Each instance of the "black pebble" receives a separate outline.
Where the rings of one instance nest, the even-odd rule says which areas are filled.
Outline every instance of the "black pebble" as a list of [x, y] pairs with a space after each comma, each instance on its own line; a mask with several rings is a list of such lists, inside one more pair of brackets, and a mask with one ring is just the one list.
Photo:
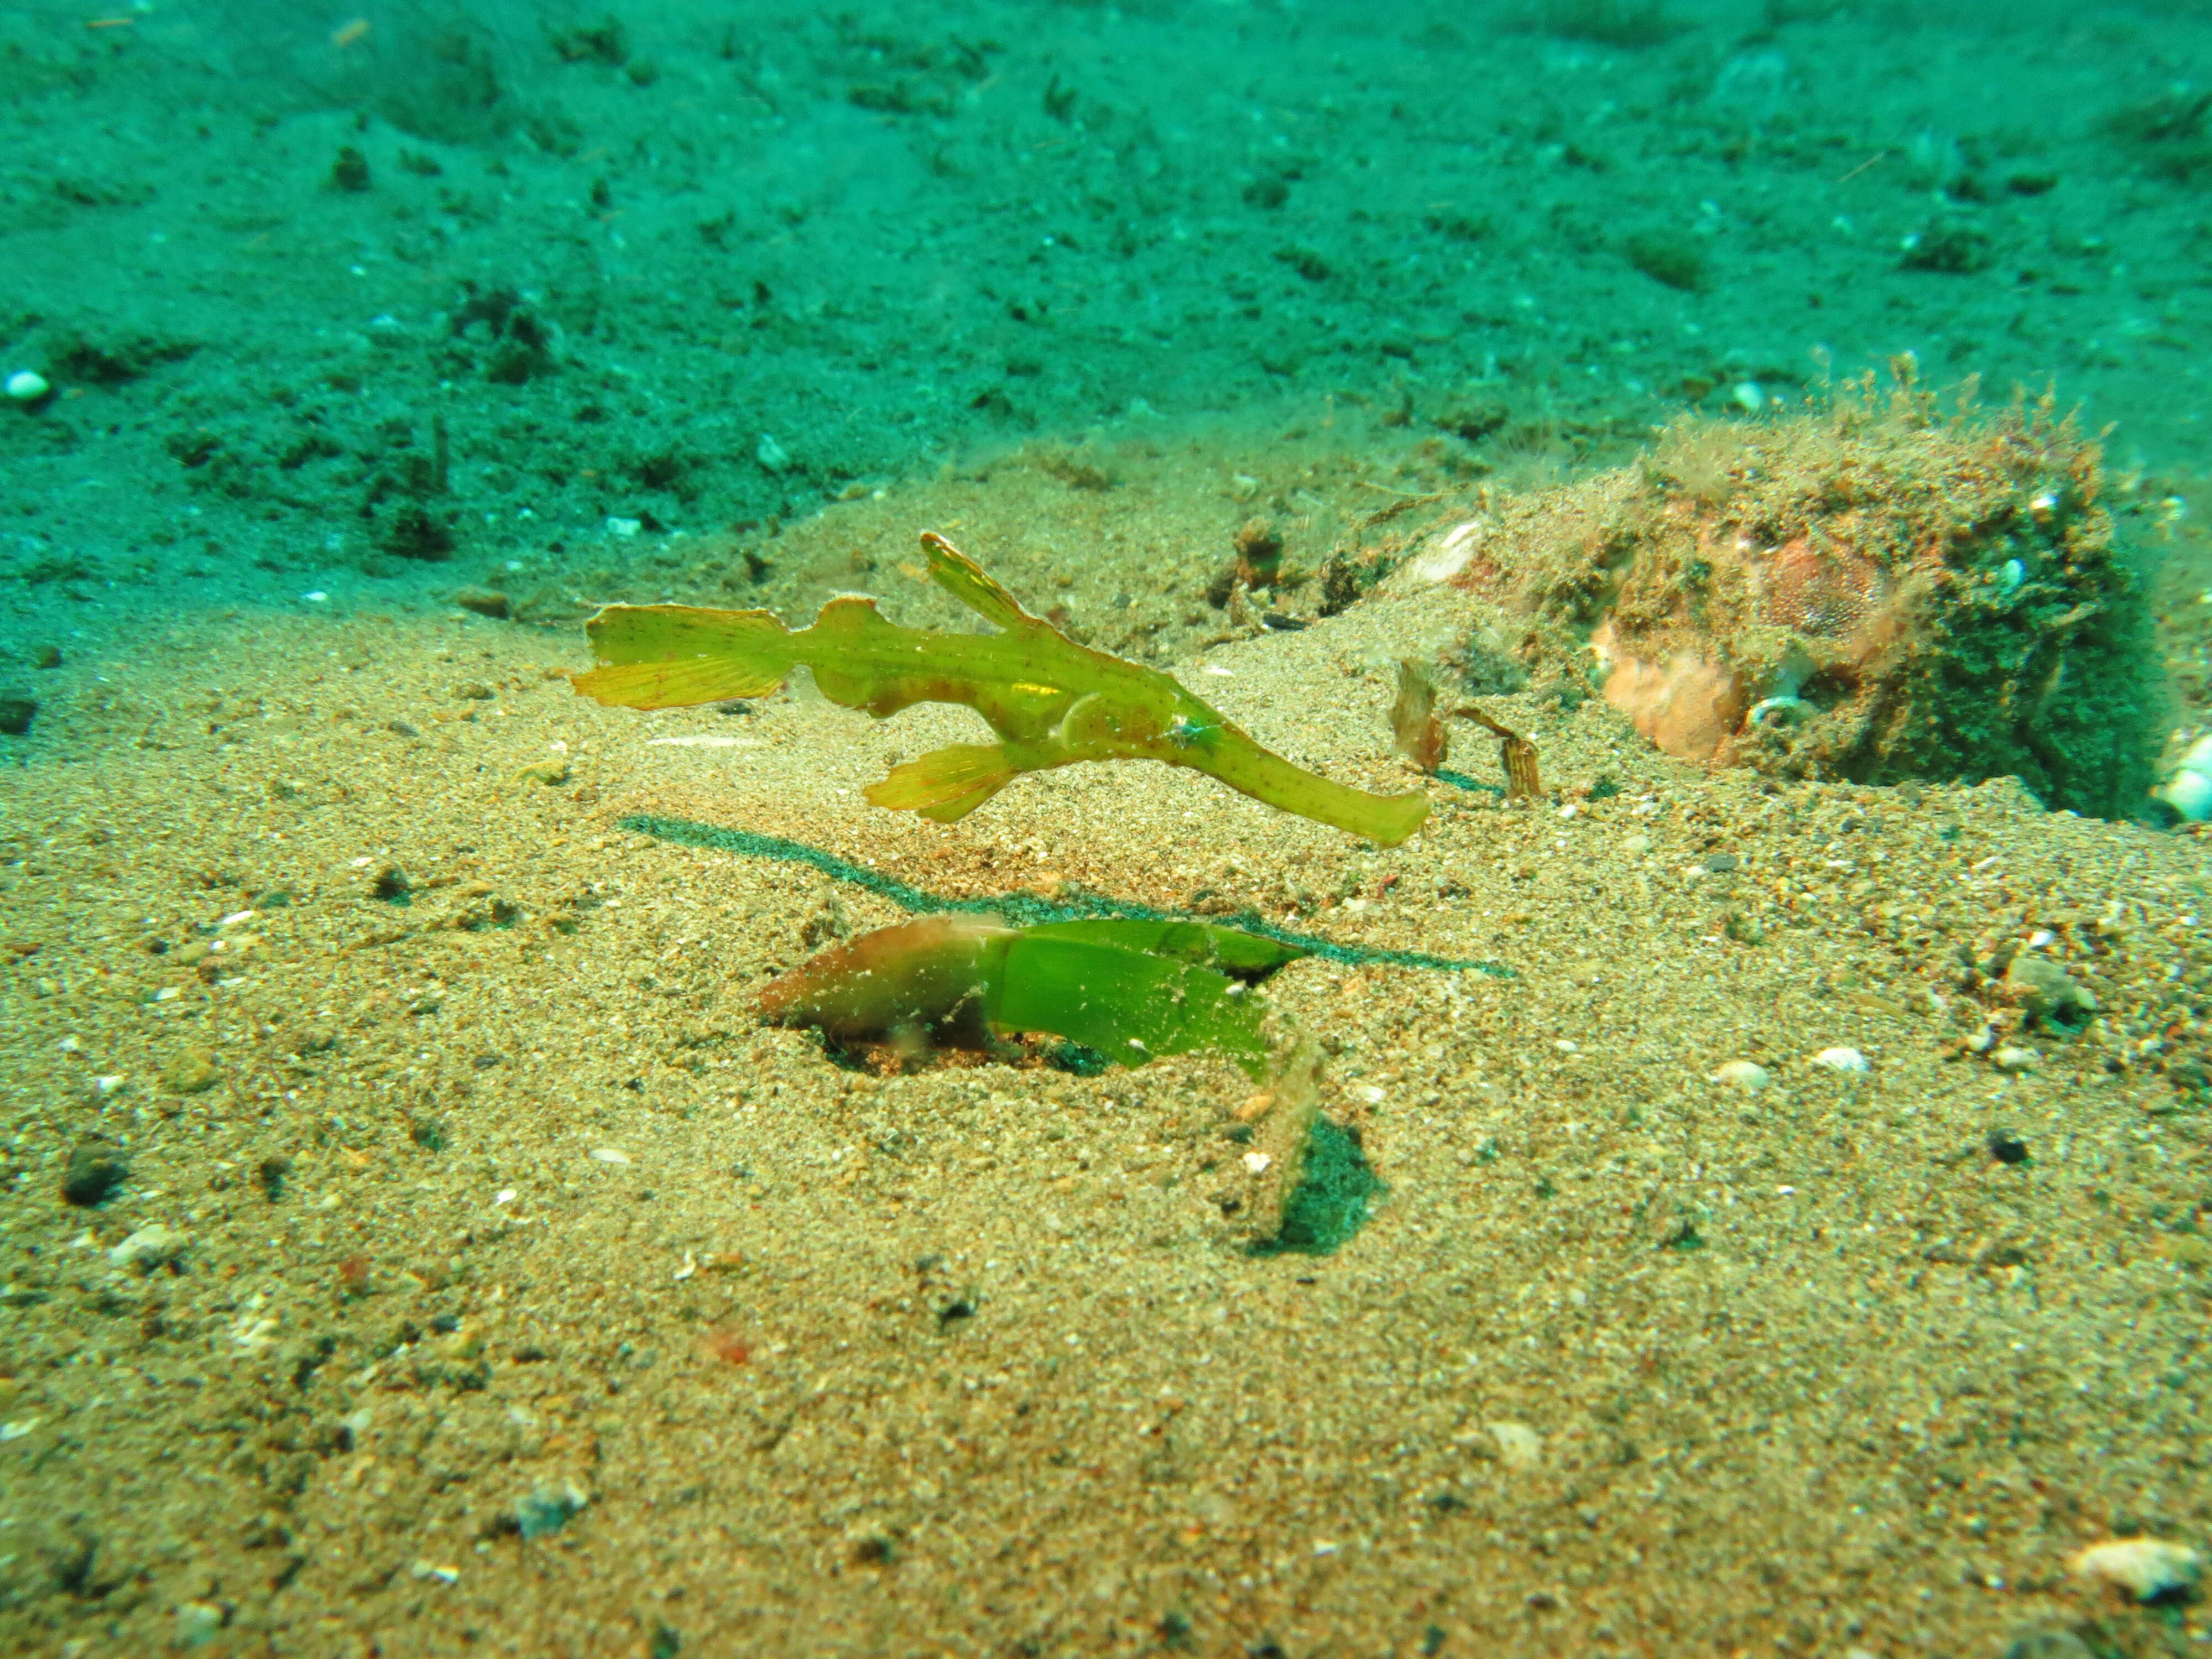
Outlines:
[[20, 737], [27, 735], [40, 705], [35, 699], [21, 695], [0, 695], [0, 734]]
[[111, 1148], [99, 1142], [87, 1141], [77, 1146], [71, 1151], [61, 1186], [61, 1194], [67, 1204], [78, 1206], [95, 1206], [110, 1196], [124, 1182], [128, 1172], [127, 1162]]
[[1987, 1139], [1990, 1154], [1998, 1162], [2009, 1165], [2022, 1164], [2029, 1160], [2029, 1151], [2026, 1142], [2009, 1131], [1997, 1130], [1991, 1133]]

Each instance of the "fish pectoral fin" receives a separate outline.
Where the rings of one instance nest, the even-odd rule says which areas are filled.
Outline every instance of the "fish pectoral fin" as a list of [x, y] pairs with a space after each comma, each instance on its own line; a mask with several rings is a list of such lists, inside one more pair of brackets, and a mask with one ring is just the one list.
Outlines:
[[1003, 746], [998, 744], [955, 744], [932, 750], [891, 770], [883, 780], [865, 788], [864, 794], [872, 805], [891, 811], [913, 811], [939, 823], [953, 823], [984, 802], [1019, 774]]

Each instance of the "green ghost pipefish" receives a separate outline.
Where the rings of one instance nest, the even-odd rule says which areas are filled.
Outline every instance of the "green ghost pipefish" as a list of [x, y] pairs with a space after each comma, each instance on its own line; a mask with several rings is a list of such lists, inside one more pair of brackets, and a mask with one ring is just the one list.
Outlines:
[[649, 710], [771, 694], [802, 663], [830, 700], [884, 720], [918, 702], [959, 702], [976, 709], [1002, 741], [947, 745], [899, 766], [863, 793], [873, 805], [951, 823], [981, 805], [1018, 775], [1080, 762], [1146, 759], [1198, 769], [1251, 798], [1389, 847], [1402, 843], [1423, 824], [1430, 807], [1425, 794], [1376, 795], [1310, 774], [1273, 753], [1166, 673], [1081, 646], [1022, 608], [1011, 594], [941, 536], [922, 533], [931, 578], [1001, 631], [989, 635], [950, 635], [910, 629], [884, 620], [872, 597], [843, 594], [827, 602], [811, 627], [793, 631], [771, 612], [667, 605], [605, 607], [586, 625], [599, 666], [573, 678], [575, 689], [605, 704]]
[[763, 988], [758, 1006], [771, 1023], [817, 1027], [835, 1042], [872, 1041], [934, 1029], [962, 1047], [988, 1033], [1042, 1032], [1066, 1038], [1130, 1066], [1155, 1057], [1200, 1050], [1222, 1054], [1258, 1080], [1279, 1058], [1267, 1027], [1267, 1007], [1249, 988], [1306, 951], [1237, 931], [1191, 921], [1072, 921], [1015, 929], [988, 915], [934, 915], [879, 928], [826, 950]]

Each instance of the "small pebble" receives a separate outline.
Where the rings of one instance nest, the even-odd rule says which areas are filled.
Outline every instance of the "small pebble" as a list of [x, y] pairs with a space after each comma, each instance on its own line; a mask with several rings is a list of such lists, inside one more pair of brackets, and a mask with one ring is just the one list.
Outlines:
[[2071, 1567], [2076, 1575], [2124, 1589], [2141, 1602], [2149, 1602], [2188, 1589], [2198, 1579], [2203, 1558], [2193, 1549], [2154, 1539], [2142, 1537], [2112, 1540], [2085, 1548], [2072, 1558]]
[[[2037, 1627], [2021, 1634], [2005, 1649], [2001, 1659], [2098, 1659], [2097, 1653], [2071, 1632], [2057, 1627]], [[1852, 1659], [1852, 1654], [1863, 1654], [1863, 1650], [1855, 1650], [1846, 1655], [1846, 1659]]]
[[112, 1264], [121, 1268], [137, 1267], [149, 1271], [177, 1261], [190, 1245], [186, 1233], [158, 1222], [138, 1228], [107, 1252]]
[[2045, 957], [2022, 953], [2013, 957], [2002, 982], [2004, 994], [2033, 1019], [2055, 1018], [2070, 1022], [2096, 1011], [2095, 996], [2076, 983], [2063, 968]]
[[212, 1603], [197, 1601], [186, 1601], [179, 1603], [175, 1609], [174, 1646], [185, 1650], [197, 1649], [212, 1642], [222, 1628], [226, 1617], [223, 1608]]
[[516, 1526], [524, 1540], [534, 1540], [559, 1531], [586, 1505], [589, 1495], [572, 1482], [557, 1486], [541, 1486], [515, 1503], [513, 1512]]
[[2025, 1141], [2010, 1131], [2000, 1129], [1991, 1132], [1988, 1138], [1987, 1145], [1991, 1156], [1998, 1162], [2008, 1165], [2019, 1165], [2029, 1161], [2029, 1150]]
[[1710, 1074], [1710, 1080], [1733, 1085], [1751, 1092], [1766, 1088], [1771, 1083], [1771, 1075], [1767, 1069], [1753, 1061], [1740, 1059], [1724, 1063]]
[[1522, 1471], [1537, 1468], [1542, 1461], [1543, 1443], [1541, 1437], [1531, 1428], [1517, 1422], [1498, 1421], [1485, 1425], [1498, 1444], [1500, 1461], [1510, 1468]]
[[483, 682], [460, 682], [453, 687], [451, 694], [456, 701], [489, 701], [496, 696], [494, 689]]
[[22, 369], [9, 374], [3, 383], [6, 396], [12, 401], [27, 404], [35, 403], [44, 398], [51, 390], [50, 384], [43, 375], [33, 370]]
[[628, 1165], [633, 1161], [624, 1151], [612, 1147], [598, 1147], [592, 1150], [591, 1156], [594, 1160], [614, 1165]]
[[126, 1161], [110, 1146], [97, 1141], [82, 1141], [70, 1153], [60, 1188], [64, 1201], [74, 1206], [88, 1207], [100, 1204], [122, 1185], [129, 1171]]
[[1997, 1048], [1990, 1057], [1990, 1062], [2000, 1072], [2008, 1073], [2023, 1073], [2032, 1068], [2039, 1057], [2034, 1049], [2015, 1045], [2008, 1045]]
[[0, 694], [0, 734], [19, 737], [27, 736], [40, 705], [34, 698], [17, 694]]
[[177, 1056], [161, 1072], [163, 1086], [173, 1094], [188, 1095], [201, 1093], [213, 1088], [220, 1079], [220, 1073], [211, 1055], [204, 1051], [194, 1049]]
[[511, 601], [505, 592], [484, 587], [464, 588], [453, 596], [453, 603], [459, 608], [488, 618], [504, 620], [512, 615]]
[[1854, 1073], [1864, 1073], [1870, 1071], [1870, 1061], [1859, 1051], [1850, 1047], [1832, 1047], [1822, 1050], [1813, 1056], [1813, 1063], [1835, 1071]]

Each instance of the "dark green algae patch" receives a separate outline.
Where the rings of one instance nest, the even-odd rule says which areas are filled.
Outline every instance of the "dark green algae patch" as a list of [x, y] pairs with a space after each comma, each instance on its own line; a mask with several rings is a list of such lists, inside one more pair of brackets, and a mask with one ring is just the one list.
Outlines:
[[1317, 1115], [1310, 1132], [1300, 1181], [1284, 1201], [1280, 1227], [1273, 1237], [1250, 1245], [1249, 1255], [1264, 1256], [1293, 1254], [1316, 1257], [1333, 1253], [1358, 1232], [1387, 1188], [1373, 1171], [1354, 1132]]

